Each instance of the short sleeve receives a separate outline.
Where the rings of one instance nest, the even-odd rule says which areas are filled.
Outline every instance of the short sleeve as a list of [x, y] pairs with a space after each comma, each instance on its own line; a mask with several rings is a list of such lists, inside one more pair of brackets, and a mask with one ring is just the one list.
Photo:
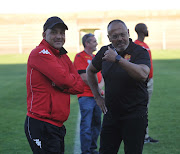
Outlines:
[[139, 48], [138, 47], [139, 50], [134, 63], [137, 64], [144, 64], [148, 66], [150, 68], [151, 67], [150, 58], [149, 54], [146, 49], [142, 48], [143, 49]]
[[78, 54], [77, 54], [74, 60], [74, 64], [75, 68], [79, 71], [80, 70], [86, 70], [86, 69], [87, 65], [86, 67], [87, 63], [86, 65], [84, 61], [86, 61]]
[[102, 59], [106, 50], [108, 50], [108, 48], [109, 47], [105, 46], [101, 48], [95, 56], [92, 61], [93, 66], [99, 71], [102, 70]]

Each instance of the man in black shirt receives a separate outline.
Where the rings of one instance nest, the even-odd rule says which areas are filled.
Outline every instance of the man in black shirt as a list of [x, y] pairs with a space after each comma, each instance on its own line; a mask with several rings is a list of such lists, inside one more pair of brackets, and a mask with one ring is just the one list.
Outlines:
[[[104, 46], [99, 50], [95, 57], [92, 61], [87, 69], [88, 81], [97, 103], [101, 109], [104, 114], [104, 116], [100, 140], [100, 154], [115, 154], [118, 152], [120, 145], [123, 140], [124, 143], [124, 149], [126, 154], [142, 154], [145, 132], [147, 124], [147, 106], [148, 98], [147, 85], [147, 81], [150, 69], [150, 60], [149, 55], [147, 51], [141, 47], [133, 43], [129, 36], [129, 31], [126, 26], [124, 22], [120, 20], [114, 20], [109, 23], [107, 28], [108, 32], [108, 37], [111, 43], [110, 45]], [[98, 86], [96, 75], [97, 72], [102, 71], [103, 76], [105, 83], [105, 100], [101, 95]]]

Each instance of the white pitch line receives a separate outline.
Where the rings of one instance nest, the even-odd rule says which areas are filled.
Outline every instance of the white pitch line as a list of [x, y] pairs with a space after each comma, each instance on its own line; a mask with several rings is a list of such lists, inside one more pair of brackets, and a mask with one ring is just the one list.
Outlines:
[[77, 120], [76, 131], [74, 143], [75, 143], [74, 146], [74, 153], [72, 154], [80, 154], [81, 153], [80, 144], [80, 111], [79, 111]]

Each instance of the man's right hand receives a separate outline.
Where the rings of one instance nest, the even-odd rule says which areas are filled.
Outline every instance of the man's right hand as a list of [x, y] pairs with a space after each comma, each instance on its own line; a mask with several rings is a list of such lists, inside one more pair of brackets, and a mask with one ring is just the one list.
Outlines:
[[100, 97], [95, 98], [97, 104], [100, 108], [105, 115], [107, 112], [107, 107], [105, 105], [105, 100], [102, 96], [98, 96]]

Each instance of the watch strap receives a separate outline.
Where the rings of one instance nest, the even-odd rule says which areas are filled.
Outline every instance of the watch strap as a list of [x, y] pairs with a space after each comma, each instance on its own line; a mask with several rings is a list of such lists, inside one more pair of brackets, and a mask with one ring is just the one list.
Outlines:
[[118, 63], [120, 61], [121, 57], [120, 55], [117, 55], [115, 59], [115, 63]]

